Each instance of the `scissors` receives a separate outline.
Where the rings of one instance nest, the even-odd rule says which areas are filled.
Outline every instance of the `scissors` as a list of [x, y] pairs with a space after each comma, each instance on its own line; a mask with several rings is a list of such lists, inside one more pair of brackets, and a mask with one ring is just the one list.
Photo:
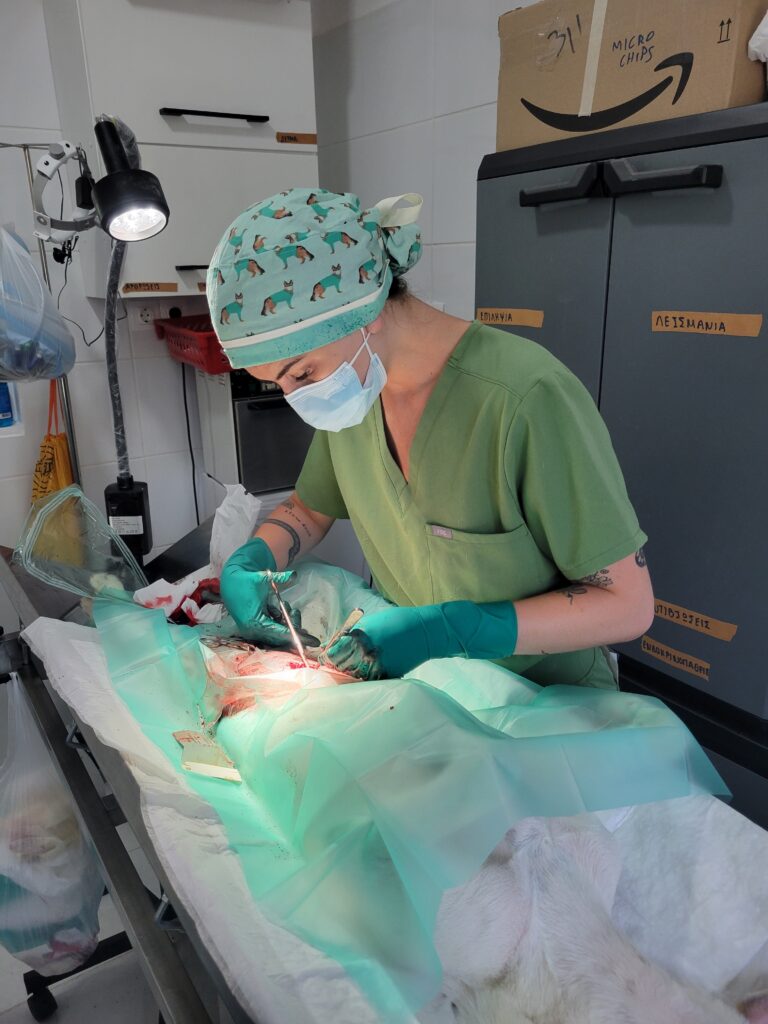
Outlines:
[[267, 570], [266, 574], [277, 601], [282, 616], [289, 631], [297, 652], [304, 663], [305, 667], [310, 668], [309, 663], [305, 653], [304, 647], [280, 594], [278, 587], [271, 570]]

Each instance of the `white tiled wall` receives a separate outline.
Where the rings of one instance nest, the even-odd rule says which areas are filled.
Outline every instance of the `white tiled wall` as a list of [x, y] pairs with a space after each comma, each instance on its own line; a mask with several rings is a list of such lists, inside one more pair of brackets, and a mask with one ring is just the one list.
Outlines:
[[[191, 468], [184, 417], [181, 366], [169, 359], [163, 342], [156, 339], [153, 328], [129, 329], [127, 320], [118, 324], [119, 372], [133, 477], [149, 483], [155, 551], [165, 548], [194, 526]], [[61, 138], [44, 23], [41, 0], [0, 0], [0, 143], [45, 143]], [[102, 509], [104, 486], [115, 480], [117, 472], [102, 339], [87, 348], [75, 327], [77, 363], [69, 378], [83, 487], [87, 495]], [[0, 544], [14, 546], [29, 505], [32, 473], [47, 420], [48, 383], [23, 383], [19, 388], [25, 432], [22, 437], [7, 437], [0, 430]], [[31, 207], [22, 152], [14, 148], [0, 148], [0, 225], [11, 224], [28, 245], [39, 267], [36, 242], [31, 229]], [[81, 324], [89, 341], [100, 332], [104, 303], [84, 298], [77, 250], [61, 300], [61, 311]], [[199, 466], [202, 446], [197, 417], [196, 391], [190, 374], [189, 399], [193, 444]], [[14, 630], [17, 624], [9, 601], [0, 586], [0, 626]], [[53, 261], [48, 245], [48, 263], [55, 295], [63, 283], [63, 268]], [[203, 297], [176, 301], [184, 313], [206, 308]], [[54, 182], [46, 193], [46, 203], [59, 200]]]
[[528, 0], [312, 0], [320, 181], [326, 188], [356, 192], [367, 206], [384, 197], [408, 191], [422, 192], [426, 201], [421, 221], [425, 249], [421, 261], [407, 277], [413, 290], [423, 298], [444, 303], [445, 311], [467, 318], [473, 317], [476, 175], [483, 155], [494, 151], [499, 43], [497, 31], [498, 16], [514, 7], [527, 6]]

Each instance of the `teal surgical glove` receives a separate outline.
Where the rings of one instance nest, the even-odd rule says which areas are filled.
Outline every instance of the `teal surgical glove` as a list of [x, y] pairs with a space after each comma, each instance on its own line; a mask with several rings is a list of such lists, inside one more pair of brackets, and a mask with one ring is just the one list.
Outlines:
[[502, 658], [513, 654], [517, 640], [517, 616], [512, 602], [500, 602], [479, 604], [469, 601], [456, 601], [417, 607], [397, 607], [363, 616], [354, 629], [338, 638], [320, 658], [322, 663], [332, 665], [360, 679], [398, 678], [430, 659], [457, 656], [482, 659]]
[[267, 544], [261, 538], [253, 538], [233, 553], [224, 566], [220, 582], [222, 600], [235, 621], [243, 637], [277, 647], [289, 645], [292, 640], [288, 628], [273, 617], [275, 612], [269, 612], [274, 595], [267, 572], [272, 572], [275, 584], [286, 584], [293, 576], [293, 571], [277, 572], [274, 557]]

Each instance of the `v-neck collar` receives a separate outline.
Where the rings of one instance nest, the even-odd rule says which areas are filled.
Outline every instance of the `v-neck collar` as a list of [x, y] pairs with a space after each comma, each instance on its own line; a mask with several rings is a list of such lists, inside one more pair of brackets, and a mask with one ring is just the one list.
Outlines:
[[430, 394], [418, 423], [409, 452], [409, 480], [405, 476], [390, 450], [387, 440], [381, 398], [377, 399], [373, 407], [374, 425], [380, 455], [404, 515], [414, 500], [415, 483], [421, 459], [434, 426], [453, 386], [457, 379], [455, 369], [461, 358], [464, 349], [480, 326], [479, 321], [473, 321], [461, 336], [442, 369]]

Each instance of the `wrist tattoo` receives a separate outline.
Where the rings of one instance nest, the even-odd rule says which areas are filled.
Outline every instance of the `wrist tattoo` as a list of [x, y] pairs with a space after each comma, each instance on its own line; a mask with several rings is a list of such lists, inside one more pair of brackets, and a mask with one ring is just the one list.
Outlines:
[[301, 541], [298, 533], [293, 527], [281, 520], [269, 518], [264, 520], [262, 525], [271, 524], [282, 528], [291, 535], [292, 542], [288, 554], [287, 564], [290, 565], [300, 552], [301, 546]]
[[643, 546], [635, 553], [635, 560], [638, 567], [645, 567], [647, 563], [645, 554]]
[[580, 579], [579, 582], [602, 589], [605, 589], [613, 585], [614, 581], [610, 578], [608, 568], [604, 568], [593, 574], [587, 576]]
[[568, 598], [571, 606], [573, 603], [574, 596], [582, 595], [588, 593], [588, 587], [573, 585], [559, 592], [563, 595]]

